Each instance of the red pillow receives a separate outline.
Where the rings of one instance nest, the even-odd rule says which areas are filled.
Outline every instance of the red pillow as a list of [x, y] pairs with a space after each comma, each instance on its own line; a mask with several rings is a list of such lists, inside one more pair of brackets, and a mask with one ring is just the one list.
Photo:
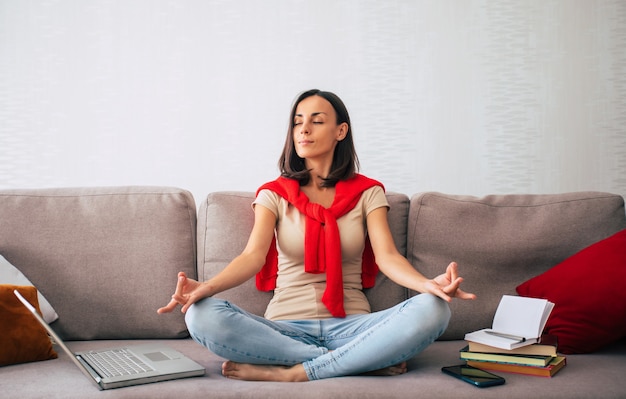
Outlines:
[[623, 230], [582, 250], [546, 272], [527, 281], [517, 287], [518, 295], [546, 299], [556, 304], [546, 325], [545, 333], [557, 336], [559, 351], [566, 354], [575, 353], [587, 353], [595, 351], [621, 338], [626, 336], [626, 290], [623, 285], [626, 280], [626, 230]]

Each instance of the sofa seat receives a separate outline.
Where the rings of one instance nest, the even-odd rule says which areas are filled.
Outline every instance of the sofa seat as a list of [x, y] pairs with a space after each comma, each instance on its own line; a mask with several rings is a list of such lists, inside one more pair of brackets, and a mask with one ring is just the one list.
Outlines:
[[[567, 366], [552, 378], [535, 377], [504, 373], [498, 373], [506, 378], [506, 385], [489, 388], [477, 388], [443, 374], [440, 370], [442, 366], [460, 364], [457, 351], [465, 345], [464, 341], [438, 341], [409, 362], [409, 371], [406, 375], [391, 377], [373, 377], [369, 376], [347, 377], [300, 383], [285, 383], [238, 381], [223, 377], [220, 371], [223, 360], [206, 350], [190, 339], [173, 340], [155, 340], [151, 342], [162, 342], [180, 351], [206, 367], [207, 375], [199, 377], [100, 391], [77, 369], [64, 353], [59, 353], [59, 359], [10, 366], [0, 369], [0, 390], [5, 398], [85, 399], [90, 398], [168, 398], [192, 399], [197, 398], [265, 398], [280, 399], [359, 398], [446, 398], [467, 399], [486, 398], [512, 398], [527, 399], [534, 396], [540, 398], [586, 399], [593, 398], [623, 398], [626, 393], [626, 379], [622, 376], [626, 367], [626, 342], [619, 343], [597, 353], [582, 355], [568, 355]], [[88, 349], [104, 349], [108, 347], [146, 342], [142, 340], [77, 341], [68, 342], [68, 346], [75, 351]]]

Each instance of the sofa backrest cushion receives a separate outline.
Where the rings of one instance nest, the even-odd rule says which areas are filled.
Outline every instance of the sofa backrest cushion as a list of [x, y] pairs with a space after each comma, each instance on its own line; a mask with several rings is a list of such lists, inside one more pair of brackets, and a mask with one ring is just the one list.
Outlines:
[[[207, 280], [214, 276], [230, 263], [245, 247], [254, 222], [254, 213], [251, 205], [255, 198], [253, 192], [216, 192], [208, 195], [199, 206], [198, 215], [198, 275], [201, 280]], [[271, 293], [257, 291], [255, 284], [255, 279], [251, 279], [240, 286], [221, 293], [215, 296], [228, 300], [257, 315], [263, 315], [271, 297]], [[391, 208], [388, 215], [390, 226], [396, 244], [401, 254], [406, 254], [406, 238], [409, 198], [404, 194], [386, 193]], [[388, 280], [385, 276], [379, 274], [375, 287], [365, 290], [373, 310], [383, 309], [400, 302], [408, 296], [405, 289]]]
[[167, 304], [175, 288], [177, 271], [184, 271], [191, 276], [196, 276], [196, 212], [194, 200], [189, 192], [173, 188], [151, 187], [120, 187], [116, 188], [81, 188], [20, 190], [0, 190], [0, 254], [21, 270], [46, 297], [57, 312], [60, 318], [51, 325], [66, 340], [151, 338], [174, 338], [188, 336], [182, 315], [179, 311], [168, 315], [157, 315], [156, 309]]
[[475, 301], [454, 300], [451, 305], [452, 317], [448, 328], [441, 339], [463, 339], [465, 333], [491, 326], [496, 307], [503, 294], [516, 295], [516, 286], [554, 266], [584, 248], [625, 228], [626, 224], [623, 198], [618, 195], [595, 192], [584, 192], [538, 195], [493, 195], [480, 198], [468, 196], [450, 195], [430, 192], [413, 195], [411, 199], [408, 232], [408, 260], [420, 271], [428, 277], [433, 277], [443, 272], [451, 260], [459, 263], [459, 273], [465, 280], [462, 286], [464, 290], [475, 293], [478, 297]]

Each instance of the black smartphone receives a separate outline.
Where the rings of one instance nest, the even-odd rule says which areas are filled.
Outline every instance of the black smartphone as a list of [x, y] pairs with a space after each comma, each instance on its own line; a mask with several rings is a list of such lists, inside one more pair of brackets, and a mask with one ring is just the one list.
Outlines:
[[505, 379], [502, 377], [480, 369], [467, 365], [457, 365], [455, 366], [442, 367], [442, 372], [455, 377], [478, 387], [487, 387], [505, 384]]

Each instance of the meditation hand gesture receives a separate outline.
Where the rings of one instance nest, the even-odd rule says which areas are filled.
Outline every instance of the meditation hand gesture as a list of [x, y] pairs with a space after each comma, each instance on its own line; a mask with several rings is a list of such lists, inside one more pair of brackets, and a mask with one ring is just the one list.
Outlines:
[[433, 293], [448, 301], [452, 298], [468, 299], [472, 300], [476, 298], [476, 294], [468, 293], [460, 289], [460, 285], [464, 278], [458, 276], [457, 268], [458, 266], [456, 262], [452, 262], [447, 266], [446, 272], [436, 277], [432, 280], [435, 284], [432, 293]]
[[184, 272], [179, 272], [175, 293], [172, 296], [171, 301], [165, 306], [158, 309], [157, 313], [162, 314], [172, 312], [178, 304], [183, 305], [181, 310], [184, 314], [192, 304], [209, 295], [203, 291], [204, 285], [198, 281], [188, 278]]

